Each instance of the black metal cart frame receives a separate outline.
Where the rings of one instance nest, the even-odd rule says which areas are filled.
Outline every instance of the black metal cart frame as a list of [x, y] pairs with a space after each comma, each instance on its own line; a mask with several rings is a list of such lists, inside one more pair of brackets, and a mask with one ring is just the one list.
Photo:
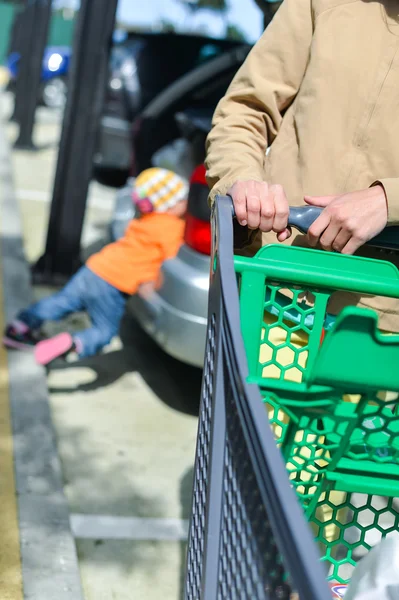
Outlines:
[[216, 202], [212, 218], [214, 232], [207, 341], [194, 475], [193, 503], [189, 535], [185, 592], [185, 600], [285, 600], [298, 597], [302, 600], [327, 600], [331, 597], [313, 537], [288, 479], [282, 456], [276, 446], [258, 387], [247, 383], [247, 361], [240, 330], [239, 303], [233, 257], [232, 203], [229, 198], [219, 197]]

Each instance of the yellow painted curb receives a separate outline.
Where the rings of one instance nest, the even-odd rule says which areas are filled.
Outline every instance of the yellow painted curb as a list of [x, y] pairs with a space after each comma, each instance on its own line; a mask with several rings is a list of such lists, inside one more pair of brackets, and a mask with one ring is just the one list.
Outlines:
[[[7, 355], [5, 350], [1, 345], [0, 350], [0, 600], [23, 600], [23, 588], [18, 513], [15, 482], [13, 443], [9, 391], [9, 377]], [[4, 331], [4, 309], [2, 284], [0, 284], [0, 331]], [[0, 282], [2, 281], [2, 274], [0, 268]]]
[[5, 87], [8, 84], [9, 80], [9, 73], [7, 69], [3, 67], [0, 67], [0, 85], [1, 87]]

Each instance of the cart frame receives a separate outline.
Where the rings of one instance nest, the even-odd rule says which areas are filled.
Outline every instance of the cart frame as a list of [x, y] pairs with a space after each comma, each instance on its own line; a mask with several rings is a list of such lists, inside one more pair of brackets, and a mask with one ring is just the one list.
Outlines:
[[331, 597], [316, 545], [294, 491], [290, 485], [283, 459], [276, 445], [258, 387], [247, 382], [248, 372], [246, 355], [240, 329], [239, 302], [233, 256], [233, 236], [232, 203], [229, 197], [217, 197], [212, 214], [213, 238], [207, 338], [194, 475], [193, 502], [189, 533], [185, 590], [185, 600], [287, 600], [298, 597], [302, 600], [327, 600]]

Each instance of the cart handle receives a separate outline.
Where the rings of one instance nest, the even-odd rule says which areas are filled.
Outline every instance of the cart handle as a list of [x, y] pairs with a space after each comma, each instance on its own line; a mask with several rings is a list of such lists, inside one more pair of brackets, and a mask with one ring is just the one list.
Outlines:
[[[320, 215], [324, 209], [320, 207], [310, 206], [303, 206], [299, 207], [290, 207], [288, 225], [296, 229], [305, 235], [312, 224]], [[382, 249], [399, 251], [399, 226], [391, 226], [385, 228], [381, 233], [367, 242], [366, 245]], [[233, 218], [235, 215], [234, 206], [231, 197], [229, 197], [232, 203]]]

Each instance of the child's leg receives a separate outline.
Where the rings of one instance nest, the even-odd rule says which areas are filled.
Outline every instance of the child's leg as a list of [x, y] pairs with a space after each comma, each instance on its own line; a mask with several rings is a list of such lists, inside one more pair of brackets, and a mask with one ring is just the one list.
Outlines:
[[126, 306], [127, 296], [101, 279], [97, 278], [96, 287], [92, 290], [97, 292], [87, 298], [87, 302], [86, 309], [92, 321], [92, 327], [76, 334], [74, 337], [76, 349], [80, 357], [84, 357], [91, 356], [98, 353], [105, 346], [118, 334], [120, 322], [123, 316]]
[[40, 342], [36, 345], [35, 352], [36, 361], [40, 364], [47, 365], [56, 359], [67, 355], [72, 351], [76, 352], [80, 358], [92, 356], [100, 352], [104, 346], [108, 344], [117, 332], [112, 331], [111, 328], [101, 328], [94, 326], [73, 335], [65, 332], [46, 340]]
[[91, 356], [99, 352], [118, 332], [120, 322], [124, 313], [127, 297], [118, 290], [87, 269], [88, 273], [86, 279], [88, 290], [84, 297], [84, 304], [82, 308], [88, 312], [92, 322], [92, 327], [72, 335], [65, 333], [40, 343], [36, 347], [35, 357], [40, 364], [46, 365], [56, 358], [62, 356], [71, 350], [76, 350], [80, 358]]
[[99, 353], [104, 347], [110, 343], [112, 339], [118, 332], [118, 328], [113, 329], [109, 328], [104, 328], [93, 326], [74, 335], [74, 342], [76, 351], [81, 359], [82, 358], [93, 356]]
[[70, 314], [84, 310], [84, 298], [88, 291], [88, 275], [89, 271], [86, 267], [82, 267], [63, 289], [56, 293], [43, 299], [24, 310], [18, 314], [17, 320], [22, 322], [32, 329], [38, 329], [46, 321], [57, 321]]
[[83, 310], [84, 306], [84, 297], [88, 290], [87, 279], [88, 268], [82, 267], [78, 272], [62, 290], [32, 305], [18, 314], [16, 318], [7, 325], [4, 335], [3, 340], [4, 345], [9, 348], [24, 350], [31, 348], [37, 344], [42, 337], [39, 331], [40, 328], [45, 321], [56, 321], [71, 313]]

